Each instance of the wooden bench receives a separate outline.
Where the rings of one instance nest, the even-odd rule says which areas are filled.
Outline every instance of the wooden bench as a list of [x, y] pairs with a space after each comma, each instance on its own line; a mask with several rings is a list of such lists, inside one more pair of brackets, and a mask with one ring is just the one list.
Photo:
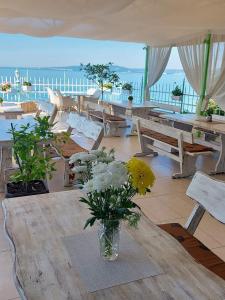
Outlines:
[[197, 144], [193, 142], [193, 133], [184, 131], [152, 121], [138, 118], [137, 121], [137, 127], [138, 137], [141, 149], [141, 153], [137, 153], [136, 156], [154, 155], [154, 156], [159, 154], [165, 155], [174, 160], [180, 163], [180, 173], [174, 174], [172, 178], [179, 178], [186, 177], [194, 175], [196, 168], [196, 160], [198, 155], [207, 155], [212, 153], [212, 149], [208, 147]]
[[213, 217], [223, 224], [225, 223], [225, 182], [215, 180], [200, 172], [196, 172], [195, 176], [193, 177], [192, 181], [187, 190], [186, 194], [191, 198], [197, 202], [187, 222], [183, 228], [179, 223], [165, 224], [160, 224], [159, 227], [166, 231], [180, 242], [183, 247], [193, 256], [195, 260], [225, 280], [225, 263], [202, 243], [197, 238], [193, 236], [206, 210], [212, 217]]
[[53, 124], [57, 114], [58, 110], [56, 105], [51, 103], [47, 101], [42, 100], [37, 102], [36, 102], [38, 109], [37, 114], [35, 115], [40, 116], [50, 116], [49, 123], [52, 124]]
[[125, 118], [111, 114], [112, 113], [107, 113], [104, 108], [100, 108], [97, 110], [90, 110], [88, 107], [88, 117], [93, 120], [103, 123], [104, 127], [104, 131], [106, 136], [123, 136], [127, 127], [127, 123]]
[[69, 113], [67, 122], [70, 127], [71, 128], [67, 131], [72, 133], [69, 139], [66, 139], [65, 144], [64, 142], [52, 143], [53, 148], [57, 151], [58, 155], [59, 155], [63, 158], [65, 163], [64, 178], [64, 186], [71, 186], [73, 182], [73, 178], [70, 167], [69, 162], [71, 155], [76, 153], [85, 151], [98, 149], [104, 135], [104, 131], [103, 127], [99, 124], [93, 121], [89, 120], [85, 117], [78, 114], [74, 112]]

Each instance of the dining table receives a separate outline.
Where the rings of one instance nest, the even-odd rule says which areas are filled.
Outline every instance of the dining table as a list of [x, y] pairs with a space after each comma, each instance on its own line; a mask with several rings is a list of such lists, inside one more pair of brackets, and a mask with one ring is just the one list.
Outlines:
[[[141, 218], [137, 229], [129, 227], [126, 223], [122, 223], [122, 232], [120, 241], [121, 249], [117, 261], [103, 262], [97, 250], [98, 244], [93, 246], [92, 241], [98, 239], [95, 225], [84, 230], [85, 221], [91, 216], [87, 206], [78, 200], [85, 194], [80, 189], [46, 194], [6, 199], [2, 203], [5, 221], [5, 230], [11, 242], [14, 263], [13, 268], [15, 283], [21, 299], [34, 300], [89, 300], [140, 299], [163, 300], [182, 299], [203, 300], [210, 299], [214, 300], [225, 299], [225, 281], [194, 260], [179, 242], [162, 230], [150, 220], [140, 211]], [[154, 266], [152, 272], [142, 274], [131, 280], [131, 274], [125, 272], [120, 266], [124, 266], [132, 273], [136, 273], [135, 267], [129, 267], [142, 265], [142, 271], [145, 270], [142, 259], [143, 254], [147, 260], [146, 266]], [[127, 248], [127, 252], [121, 253], [125, 235], [129, 236], [140, 252], [135, 252], [131, 246]], [[106, 285], [107, 280], [114, 280], [110, 285]]]
[[3, 106], [4, 105], [0, 106], [0, 116], [2, 116], [6, 119], [17, 119], [18, 117], [20, 118], [24, 112], [22, 108], [17, 105], [5, 105]]
[[149, 101], [138, 102], [126, 100], [117, 101], [113, 100], [106, 99], [108, 100], [103, 99], [105, 100], [99, 100], [99, 104], [102, 104], [104, 107], [104, 103], [105, 104], [111, 105], [113, 115], [123, 115], [127, 117], [131, 117], [135, 114], [141, 115], [142, 114], [147, 114], [147, 112], [153, 109], [159, 107], [155, 104], [153, 104]]
[[32, 127], [36, 122], [33, 117], [29, 116], [21, 119], [1, 119], [0, 122], [0, 173], [0, 192], [4, 192], [5, 190], [5, 178], [4, 180], [5, 174], [5, 170], [12, 167], [12, 136], [10, 132], [11, 128], [12, 125], [16, 127], [17, 130], [21, 127], [19, 126], [25, 125], [29, 123]]
[[[212, 119], [211, 123], [205, 120], [196, 118], [196, 114], [180, 114], [177, 113], [173, 114], [162, 114], [161, 113], [160, 118], [168, 120], [174, 122], [174, 121], [179, 123], [186, 124], [193, 126], [193, 128], [201, 131], [201, 129], [205, 131], [210, 133], [217, 134], [219, 138], [219, 145], [213, 146], [215, 145], [211, 144], [211, 147], [215, 147], [216, 148], [214, 149], [219, 151], [219, 155], [216, 163], [214, 171], [212, 171], [212, 174], [216, 174], [225, 173], [225, 122], [219, 119]], [[198, 137], [194, 137], [194, 141], [197, 143], [201, 142]], [[210, 144], [207, 145], [210, 146]]]

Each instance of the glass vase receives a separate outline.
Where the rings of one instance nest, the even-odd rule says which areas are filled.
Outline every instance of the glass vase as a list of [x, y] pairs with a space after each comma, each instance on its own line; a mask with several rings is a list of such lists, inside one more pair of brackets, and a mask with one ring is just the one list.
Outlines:
[[119, 254], [119, 250], [120, 232], [120, 221], [118, 220], [102, 220], [99, 226], [98, 235], [99, 239], [100, 255], [103, 259], [108, 261], [112, 261], [116, 260]]

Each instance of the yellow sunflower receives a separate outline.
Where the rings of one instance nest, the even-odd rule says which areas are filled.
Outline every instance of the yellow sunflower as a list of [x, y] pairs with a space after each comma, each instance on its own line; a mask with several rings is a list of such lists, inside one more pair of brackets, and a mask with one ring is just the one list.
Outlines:
[[131, 176], [131, 180], [133, 187], [137, 188], [139, 194], [145, 194], [147, 189], [148, 188], [153, 186], [155, 179], [155, 178], [154, 174], [151, 169], [145, 162], [134, 157], [127, 162], [127, 169]]

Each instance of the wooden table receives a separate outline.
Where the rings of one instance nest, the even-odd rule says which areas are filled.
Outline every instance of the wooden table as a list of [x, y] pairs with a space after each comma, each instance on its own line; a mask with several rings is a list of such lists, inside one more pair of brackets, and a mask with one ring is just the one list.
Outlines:
[[123, 299], [169, 300], [174, 299], [211, 300], [225, 299], [225, 282], [196, 262], [192, 258], [177, 241], [152, 223], [152, 222], [142, 215], [138, 230], [126, 228], [133, 237], [155, 261], [162, 268], [162, 274], [91, 293], [87, 293], [84, 285], [80, 278], [79, 273], [71, 264], [71, 260], [62, 238], [82, 232], [85, 220], [89, 217], [89, 211], [85, 205], [78, 201], [81, 195], [81, 191], [69, 191], [9, 199], [4, 199], [3, 204], [7, 233], [11, 237], [15, 258], [15, 263], [16, 285], [22, 299], [37, 300], [65, 300], [94, 299], [98, 300]]
[[26, 117], [28, 118], [20, 119], [14, 119], [0, 120], [0, 149], [1, 153], [0, 160], [0, 192], [4, 192], [5, 191], [4, 180], [4, 170], [11, 167], [12, 165], [12, 143], [11, 141], [12, 137], [9, 131], [11, 128], [11, 122], [13, 125], [17, 125], [17, 128], [28, 123], [28, 122], [32, 125], [36, 124], [35, 123], [34, 119], [31, 117]]
[[22, 108], [16, 105], [12, 106], [0, 106], [0, 115], [2, 115], [6, 118], [4, 119], [18, 119], [16, 118], [21, 117], [24, 112]]
[[[191, 125], [195, 128], [199, 128], [204, 130], [218, 134], [219, 134], [220, 138], [220, 144], [218, 148], [217, 146], [217, 149], [220, 153], [219, 157], [216, 164], [214, 173], [225, 173], [225, 124], [221, 121], [211, 121], [213, 122], [200, 121], [196, 120], [196, 115], [194, 114], [163, 114], [159, 116], [165, 119], [182, 123]], [[195, 142], [198, 142], [197, 138]]]
[[157, 108], [157, 105], [153, 104], [152, 105], [150, 101], [146, 101], [142, 103], [138, 103], [126, 101], [123, 101], [119, 102], [111, 100], [99, 100], [100, 104], [104, 105], [106, 102], [106, 104], [110, 104], [112, 107], [112, 112], [116, 115], [122, 115], [130, 117], [132, 117], [133, 114], [138, 111], [139, 113], [141, 112], [143, 113], [152, 109]]

